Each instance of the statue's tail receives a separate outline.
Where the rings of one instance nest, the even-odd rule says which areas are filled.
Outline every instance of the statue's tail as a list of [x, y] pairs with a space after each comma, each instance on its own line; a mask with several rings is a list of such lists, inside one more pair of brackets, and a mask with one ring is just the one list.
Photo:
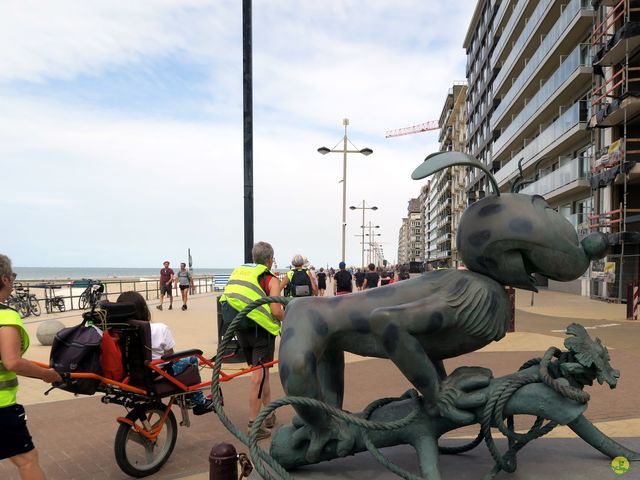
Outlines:
[[630, 450], [607, 436], [582, 415], [575, 420], [567, 424], [578, 436], [605, 455], [610, 458], [614, 458], [618, 456], [622, 456], [626, 458], [630, 461], [640, 461], [640, 453]]

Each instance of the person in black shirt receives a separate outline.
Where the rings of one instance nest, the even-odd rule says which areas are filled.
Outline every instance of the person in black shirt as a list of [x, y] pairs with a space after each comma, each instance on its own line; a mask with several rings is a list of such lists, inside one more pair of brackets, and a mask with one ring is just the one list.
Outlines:
[[363, 289], [368, 289], [378, 287], [380, 282], [380, 275], [375, 271], [376, 267], [372, 262], [368, 266], [369, 271], [365, 275]]
[[363, 286], [365, 276], [365, 272], [363, 272], [359, 267], [355, 273], [355, 280], [356, 286], [358, 291], [361, 291]]
[[334, 295], [341, 295], [345, 294], [352, 293], [353, 289], [352, 276], [345, 268], [346, 267], [345, 262], [339, 262], [339, 271], [335, 273], [334, 278], [335, 280], [333, 289]]

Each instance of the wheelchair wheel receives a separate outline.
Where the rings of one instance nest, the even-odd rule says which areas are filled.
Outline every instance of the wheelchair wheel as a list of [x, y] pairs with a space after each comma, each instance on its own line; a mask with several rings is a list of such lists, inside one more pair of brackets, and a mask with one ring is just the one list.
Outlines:
[[[152, 441], [136, 431], [131, 425], [123, 423], [119, 426], [115, 439], [115, 456], [118, 465], [123, 472], [131, 476], [140, 478], [156, 473], [168, 460], [174, 448], [177, 438], [177, 423], [173, 412], [169, 410], [167, 418], [157, 438]], [[160, 403], [156, 403], [136, 408], [125, 417], [148, 431], [159, 425], [166, 410], [166, 406]]]

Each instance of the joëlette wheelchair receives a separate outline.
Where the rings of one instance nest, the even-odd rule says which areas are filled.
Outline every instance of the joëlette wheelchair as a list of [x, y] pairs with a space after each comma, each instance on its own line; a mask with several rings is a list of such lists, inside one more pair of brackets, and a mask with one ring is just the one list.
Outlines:
[[[190, 427], [188, 394], [201, 390], [207, 390], [213, 382], [201, 380], [200, 369], [213, 369], [214, 361], [204, 357], [202, 350], [194, 349], [177, 352], [157, 360], [151, 360], [151, 331], [149, 322], [135, 319], [135, 310], [131, 304], [103, 303], [101, 307], [102, 328], [119, 337], [118, 343], [121, 349], [125, 377], [121, 382], [90, 372], [62, 373], [63, 383], [54, 387], [66, 389], [71, 383], [79, 381], [96, 381], [95, 392], [104, 394], [101, 400], [104, 404], [113, 403], [124, 406], [128, 411], [127, 415], [116, 419], [119, 424], [114, 443], [115, 458], [120, 469], [127, 474], [136, 477], [144, 477], [159, 471], [168, 460], [174, 448], [177, 438], [177, 423], [173, 407], [178, 407], [181, 417], [180, 425]], [[191, 364], [180, 374], [173, 375], [170, 366], [177, 361], [192, 356], [198, 359], [198, 368]], [[276, 360], [263, 365], [243, 369], [232, 374], [220, 373], [220, 382], [225, 382], [255, 370], [274, 365]], [[45, 368], [49, 365], [39, 364]]]

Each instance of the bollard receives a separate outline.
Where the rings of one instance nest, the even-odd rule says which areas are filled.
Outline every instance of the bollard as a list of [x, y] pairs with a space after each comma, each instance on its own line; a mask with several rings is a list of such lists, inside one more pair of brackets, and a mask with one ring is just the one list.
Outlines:
[[639, 291], [638, 284], [634, 282], [629, 284], [627, 288], [627, 320], [636, 320], [638, 317], [637, 313], [638, 305]]
[[234, 480], [238, 479], [238, 473], [237, 462], [238, 456], [235, 448], [233, 445], [226, 443], [220, 443], [213, 446], [209, 456], [210, 468], [209, 480]]

